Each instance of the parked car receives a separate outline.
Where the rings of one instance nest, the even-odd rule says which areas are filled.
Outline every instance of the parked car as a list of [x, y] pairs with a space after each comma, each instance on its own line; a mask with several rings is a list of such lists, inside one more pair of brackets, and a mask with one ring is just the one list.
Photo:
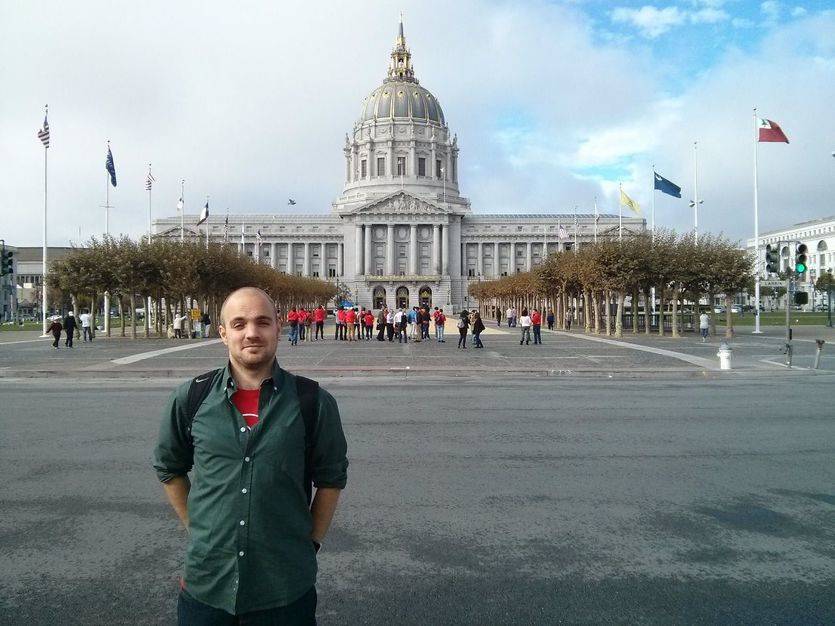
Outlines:
[[734, 304], [731, 308], [731, 312], [734, 314], [739, 314], [743, 311], [740, 305]]
[[725, 313], [725, 307], [723, 306], [715, 306], [713, 310], [714, 310], [714, 313], [719, 314]]

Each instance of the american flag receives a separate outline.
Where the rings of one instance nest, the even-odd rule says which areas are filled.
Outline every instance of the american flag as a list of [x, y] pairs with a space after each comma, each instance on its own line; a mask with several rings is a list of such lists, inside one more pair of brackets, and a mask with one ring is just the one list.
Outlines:
[[198, 220], [197, 225], [199, 225], [203, 223], [208, 219], [209, 215], [209, 204], [208, 200], [207, 200], [203, 209], [201, 213], [199, 221]]
[[48, 148], [50, 144], [50, 132], [48, 123], [47, 116], [45, 116], [43, 128], [37, 132], [38, 138], [42, 141], [44, 148]]
[[153, 182], [155, 182], [155, 178], [152, 175], [150, 171], [149, 172], [146, 178], [146, 190], [151, 191], [152, 189]]
[[228, 213], [225, 218], [224, 227], [224, 242], [228, 244], [229, 236], [229, 218]]
[[567, 239], [567, 232], [564, 227], [560, 224], [558, 230], [558, 237], [560, 240]]
[[110, 147], [108, 143], [108, 150], [106, 160], [106, 170], [110, 176], [110, 181], [113, 187], [117, 186], [115, 167], [113, 156]]
[[260, 228], [259, 228], [256, 233], [256, 240], [260, 243], [262, 239]]

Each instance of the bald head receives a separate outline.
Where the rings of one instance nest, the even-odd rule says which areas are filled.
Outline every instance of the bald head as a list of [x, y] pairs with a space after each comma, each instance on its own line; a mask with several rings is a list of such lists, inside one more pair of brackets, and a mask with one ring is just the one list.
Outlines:
[[247, 286], [235, 290], [226, 297], [221, 308], [219, 325], [224, 325], [227, 320], [227, 312], [231, 306], [235, 308], [241, 304], [247, 305], [260, 301], [265, 301], [272, 312], [273, 317], [277, 317], [277, 312], [274, 301], [266, 292], [257, 287]]

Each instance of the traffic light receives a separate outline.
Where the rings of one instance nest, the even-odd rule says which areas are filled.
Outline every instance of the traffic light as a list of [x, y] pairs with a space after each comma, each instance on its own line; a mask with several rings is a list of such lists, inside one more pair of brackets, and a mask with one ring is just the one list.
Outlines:
[[779, 257], [777, 247], [770, 244], [768, 244], [765, 249], [765, 264], [766, 272], [770, 274], [775, 274], [779, 273]]
[[808, 292], [802, 291], [798, 291], [794, 293], [794, 305], [804, 305], [808, 304]]
[[14, 272], [14, 258], [13, 260], [14, 252], [12, 251], [7, 251], [4, 247], [0, 255], [0, 275], [13, 274]]
[[795, 259], [795, 272], [798, 274], [802, 274], [806, 271], [808, 266], [807, 253], [808, 249], [806, 244], [798, 244], [796, 248]]

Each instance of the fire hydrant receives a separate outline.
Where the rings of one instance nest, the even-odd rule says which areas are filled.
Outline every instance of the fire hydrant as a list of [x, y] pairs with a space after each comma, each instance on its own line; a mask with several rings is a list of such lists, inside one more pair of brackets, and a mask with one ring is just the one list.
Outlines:
[[721, 342], [717, 354], [720, 360], [720, 370], [732, 370], [731, 364], [732, 350], [725, 342]]

